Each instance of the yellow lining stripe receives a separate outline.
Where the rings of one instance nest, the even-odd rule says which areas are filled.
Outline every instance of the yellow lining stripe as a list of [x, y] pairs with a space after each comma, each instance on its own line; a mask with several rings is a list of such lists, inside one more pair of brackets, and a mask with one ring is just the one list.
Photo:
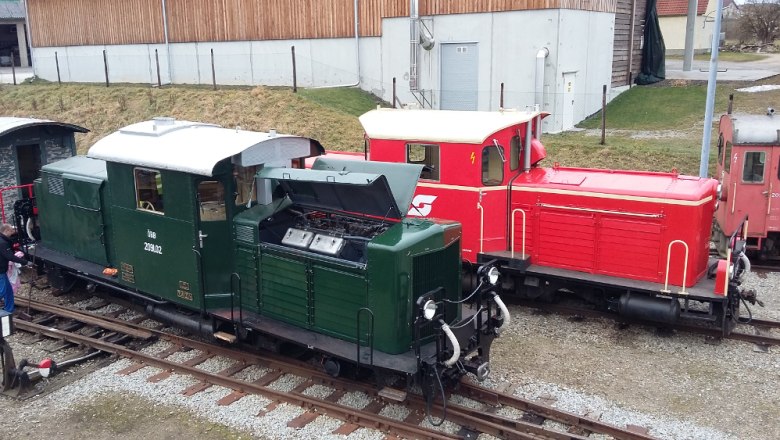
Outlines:
[[[652, 197], [635, 196], [601, 193], [589, 191], [578, 191], [550, 188], [528, 187], [523, 187], [513, 186], [512, 191], [545, 193], [550, 194], [572, 195], [617, 200], [622, 200], [672, 205], [689, 206], [698, 206], [703, 205], [709, 202], [713, 199], [711, 195], [697, 201], [678, 200]], [[507, 186], [469, 187], [465, 186], [441, 184], [426, 182], [418, 182], [419, 187], [443, 189], [455, 190], [473, 192], [485, 192], [501, 190], [505, 190]]]

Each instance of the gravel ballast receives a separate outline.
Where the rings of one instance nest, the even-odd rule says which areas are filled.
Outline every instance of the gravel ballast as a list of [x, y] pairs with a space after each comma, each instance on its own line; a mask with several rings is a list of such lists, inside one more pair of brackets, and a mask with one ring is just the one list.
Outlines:
[[[512, 324], [493, 345], [491, 378], [484, 385], [507, 388], [519, 396], [539, 400], [568, 411], [619, 425], [631, 424], [650, 429], [649, 434], [665, 439], [780, 439], [780, 388], [775, 385], [780, 377], [780, 357], [775, 346], [766, 353], [755, 350], [751, 344], [727, 340], [711, 346], [703, 337], [684, 333], [661, 336], [653, 328], [634, 326], [622, 329], [612, 320], [592, 319], [573, 321], [564, 316], [541, 314], [527, 308], [511, 306]], [[176, 374], [157, 383], [149, 383], [146, 379], [160, 371], [147, 367], [125, 376], [115, 373], [129, 365], [128, 360], [120, 360], [106, 367], [43, 397], [23, 402], [0, 398], [4, 413], [14, 420], [38, 420], [37, 429], [13, 424], [5, 432], [13, 439], [17, 433], [23, 438], [46, 439], [57, 433], [60, 438], [77, 438], [74, 434], [90, 428], [82, 423], [63, 423], [81, 406], [107, 398], [125, 398], [129, 396], [151, 404], [151, 410], [164, 414], [184, 411], [196, 419], [237, 430], [221, 439], [244, 435], [248, 438], [346, 438], [330, 433], [342, 423], [323, 415], [302, 429], [288, 428], [286, 423], [304, 412], [301, 408], [285, 404], [274, 405], [262, 416], [256, 416], [272, 402], [261, 396], [245, 396], [227, 407], [215, 403], [231, 391], [214, 386], [189, 398], [180, 393], [198, 380]], [[779, 274], [749, 274], [744, 285], [756, 290], [766, 308], [752, 307], [755, 318], [780, 319]], [[10, 338], [18, 359], [25, 357], [37, 360], [41, 355], [37, 346], [47, 344], [46, 340], [30, 345], [29, 335], [18, 334]], [[274, 389], [290, 390], [306, 379], [286, 374], [272, 385]], [[361, 393], [349, 393], [341, 398], [343, 403], [356, 408], [364, 407], [371, 399]], [[384, 434], [368, 429], [360, 429], [345, 437], [351, 439], [382, 439]], [[218, 371], [231, 364], [218, 358], [201, 366], [208, 371]], [[257, 367], [249, 367], [238, 375], [249, 378], [260, 378], [267, 371]], [[398, 419], [405, 417], [406, 409], [389, 406], [382, 414]], [[311, 386], [305, 394], [321, 397], [330, 391], [327, 387]], [[451, 401], [471, 406], [472, 402], [454, 393]], [[190, 359], [200, 354], [193, 350], [172, 356]], [[164, 342], [147, 349], [153, 353], [168, 348]], [[35, 292], [36, 299], [63, 300], [48, 297], [46, 292]], [[137, 424], [154, 423], [151, 417], [138, 419]], [[456, 427], [446, 422], [440, 429], [450, 432]], [[183, 437], [164, 437], [175, 439], [191, 439], [191, 434], [182, 433]], [[117, 438], [109, 433], [102, 438]], [[512, 410], [498, 412], [512, 414]]]

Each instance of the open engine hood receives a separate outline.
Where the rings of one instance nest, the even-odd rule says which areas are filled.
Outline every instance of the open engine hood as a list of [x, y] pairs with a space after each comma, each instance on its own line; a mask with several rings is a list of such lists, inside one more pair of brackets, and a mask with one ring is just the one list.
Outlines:
[[314, 164], [311, 170], [284, 168], [264, 168], [257, 173], [258, 178], [277, 180], [294, 203], [311, 208], [356, 213], [383, 218], [401, 219], [406, 215], [422, 168], [420, 165], [367, 162], [320, 158]]

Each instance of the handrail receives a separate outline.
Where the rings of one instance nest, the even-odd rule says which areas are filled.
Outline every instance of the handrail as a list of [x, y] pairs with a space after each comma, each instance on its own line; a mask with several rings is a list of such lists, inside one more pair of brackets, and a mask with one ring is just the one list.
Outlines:
[[539, 203], [538, 206], [542, 207], [559, 209], [564, 210], [578, 211], [587, 212], [602, 213], [614, 215], [620, 215], [637, 217], [648, 218], [659, 218], [663, 217], [663, 214], [655, 214], [639, 213], [619, 211], [598, 209], [577, 207]]
[[524, 259], [526, 258], [525, 250], [526, 230], [526, 214], [523, 209], [517, 208], [512, 211], [512, 222], [511, 245], [511, 258], [514, 258], [515, 238], [515, 221], [516, 217], [515, 215], [518, 211], [522, 213], [523, 222], [522, 225], [522, 254], [521, 258]]
[[13, 190], [23, 189], [27, 189], [29, 198], [33, 198], [33, 184], [25, 184], [23, 185], [18, 185], [0, 188], [0, 219], [2, 223], [6, 223], [5, 208], [5, 203], [3, 195], [3, 192]]
[[773, 183], [774, 182], [770, 181], [769, 190], [767, 200], [768, 198], [767, 209], [767, 215], [769, 215], [771, 210], [771, 204], [773, 187]]
[[[237, 272], [233, 272], [230, 276], [231, 292], [231, 321], [235, 321], [234, 316], [234, 299], [236, 295], [236, 292], [238, 292], [239, 324], [243, 323], [242, 291], [241, 281], [241, 277]], [[233, 289], [233, 281], [235, 278], [237, 281], [237, 289]]]
[[735, 181], [733, 192], [731, 196], [732, 202], [731, 212], [732, 214], [735, 212], [736, 192], [737, 188], [737, 184]]
[[688, 244], [681, 240], [674, 240], [669, 243], [667, 252], [667, 256], [666, 271], [664, 289], [660, 291], [664, 293], [669, 293], [671, 292], [668, 288], [669, 270], [671, 251], [673, 244], [679, 243], [683, 245], [685, 250], [685, 258], [684, 262], [682, 288], [678, 293], [684, 295], [689, 294], [685, 290], [686, 284], [689, 249]]
[[481, 204], [481, 202], [477, 202], [477, 207], [480, 211], [480, 253], [484, 252], [483, 251], [484, 233], [484, 210]]

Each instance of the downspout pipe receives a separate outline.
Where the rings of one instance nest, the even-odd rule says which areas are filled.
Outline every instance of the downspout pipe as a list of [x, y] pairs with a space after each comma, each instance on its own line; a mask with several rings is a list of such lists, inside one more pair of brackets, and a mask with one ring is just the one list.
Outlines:
[[162, 15], [163, 19], [164, 41], [166, 49], [167, 66], [168, 76], [168, 83], [173, 85], [172, 76], [171, 55], [170, 48], [167, 11], [166, 0], [162, 0]]
[[536, 57], [535, 84], [535, 104], [540, 110], [543, 105], [543, 91], [544, 87], [545, 65], [545, 58], [549, 55], [549, 51], [545, 46], [537, 52]]
[[354, 12], [354, 30], [355, 52], [356, 65], [357, 75], [356, 82], [347, 84], [312, 87], [316, 89], [325, 88], [358, 87], [361, 83], [361, 71], [359, 39], [359, 0], [354, 0], [353, 4]]

